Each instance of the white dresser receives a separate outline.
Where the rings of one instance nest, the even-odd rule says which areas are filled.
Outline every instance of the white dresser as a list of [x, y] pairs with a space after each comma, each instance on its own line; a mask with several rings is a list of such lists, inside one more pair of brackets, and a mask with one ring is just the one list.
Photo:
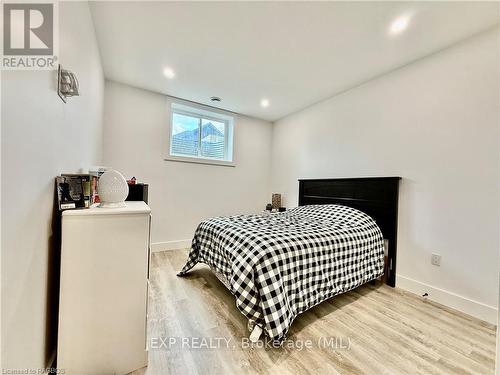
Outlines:
[[124, 374], [147, 365], [146, 338], [146, 325], [150, 244], [150, 209], [145, 202], [126, 201], [127, 207], [121, 208], [98, 208], [64, 211], [62, 217], [61, 269], [57, 364], [59, 369], [65, 369], [65, 374]]

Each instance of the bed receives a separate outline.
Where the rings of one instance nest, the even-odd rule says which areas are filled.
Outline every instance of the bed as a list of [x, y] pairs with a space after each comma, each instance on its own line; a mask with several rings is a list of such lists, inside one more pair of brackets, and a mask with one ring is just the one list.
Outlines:
[[202, 221], [196, 230], [187, 262], [178, 275], [183, 276], [198, 263], [206, 263], [236, 298], [237, 307], [247, 319], [254, 339], [263, 331], [276, 343], [282, 343], [294, 319], [301, 313], [330, 298], [381, 277], [384, 272], [384, 239], [389, 243], [387, 275], [387, 283], [393, 286], [396, 260], [397, 203], [399, 177], [379, 178], [299, 180], [299, 206], [282, 213], [217, 217]]

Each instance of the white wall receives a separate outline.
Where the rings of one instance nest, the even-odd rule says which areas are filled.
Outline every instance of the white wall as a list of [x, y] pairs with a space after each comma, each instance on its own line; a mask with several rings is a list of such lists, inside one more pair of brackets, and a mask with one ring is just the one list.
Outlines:
[[[499, 375], [500, 373], [500, 324], [498, 324], [500, 321], [500, 308], [498, 308], [497, 324], [496, 337], [496, 361], [495, 374]], [[499, 303], [498, 307], [500, 307], [500, 258], [499, 256], [498, 269], [498, 274], [497, 272], [499, 287], [499, 294], [498, 299]], [[500, 241], [500, 223], [499, 221], [498, 229], [499, 243]], [[498, 209], [500, 213], [500, 200], [498, 208]], [[500, 176], [499, 174], [499, 179], [498, 183], [500, 186]], [[500, 157], [500, 146], [498, 150], [499, 155]], [[499, 98], [499, 102], [498, 104], [500, 108], [500, 96]], [[500, 142], [500, 131], [499, 133], [499, 144]]]
[[[287, 207], [297, 204], [299, 178], [374, 176], [402, 176], [400, 199], [397, 285], [418, 293], [428, 291], [431, 298], [496, 323], [496, 308], [498, 296], [499, 160], [499, 29], [476, 37], [282, 119], [275, 124], [273, 136], [272, 189], [283, 193]], [[442, 267], [431, 266], [430, 259], [433, 252], [442, 254]]]
[[[495, 370], [495, 374], [499, 375], [500, 373], [500, 326], [498, 322], [500, 322], [500, 309], [498, 309], [498, 315], [497, 320], [496, 339], [496, 355]], [[499, 305], [500, 303], [500, 294], [499, 296]], [[500, 268], [499, 266], [499, 270], [500, 272]]]
[[178, 244], [172, 242], [191, 240], [197, 225], [202, 219], [213, 216], [255, 212], [261, 211], [270, 200], [269, 188], [270, 154], [272, 127], [270, 123], [242, 116], [236, 115], [234, 127], [234, 156], [236, 167], [219, 166], [177, 162], [164, 160], [168, 147], [168, 132], [170, 120], [170, 107], [172, 99], [166, 96], [128, 86], [107, 80], [105, 85], [104, 118], [104, 164], [120, 171], [127, 177], [135, 176], [140, 180], [150, 184], [149, 201], [153, 213], [152, 238], [153, 243], [163, 243], [155, 249], [164, 249]]
[[48, 347], [48, 312], [53, 312], [47, 304], [48, 289], [49, 247], [55, 176], [63, 172], [75, 172], [101, 161], [102, 120], [102, 105], [104, 80], [94, 30], [87, 2], [60, 3], [60, 42], [59, 61], [67, 68], [75, 72], [80, 82], [81, 97], [71, 98], [65, 105], [55, 92], [56, 72], [40, 71], [6, 71], [2, 73], [2, 127], [1, 131], [2, 141], [1, 207], [2, 227], [2, 331], [1, 344], [2, 364], [3, 368], [40, 368], [47, 365], [47, 360], [54, 348]]

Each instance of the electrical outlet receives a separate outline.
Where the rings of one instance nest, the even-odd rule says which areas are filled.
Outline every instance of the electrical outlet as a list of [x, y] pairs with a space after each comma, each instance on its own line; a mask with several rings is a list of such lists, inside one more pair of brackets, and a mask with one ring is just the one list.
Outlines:
[[436, 266], [440, 266], [441, 262], [441, 256], [438, 254], [432, 254], [431, 259], [431, 264]]

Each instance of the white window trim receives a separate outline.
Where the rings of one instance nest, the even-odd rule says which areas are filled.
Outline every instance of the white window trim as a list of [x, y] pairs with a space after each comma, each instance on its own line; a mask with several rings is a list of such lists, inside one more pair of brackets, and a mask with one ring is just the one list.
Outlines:
[[[170, 108], [170, 119], [168, 129], [168, 150], [164, 158], [165, 161], [201, 164], [231, 167], [235, 167], [234, 148], [234, 118], [225, 114], [212, 110], [214, 109], [207, 110], [199, 106], [191, 105], [188, 106], [180, 103], [172, 102]], [[224, 158], [228, 158], [228, 152], [231, 156], [231, 160], [224, 160], [200, 156], [188, 156], [173, 154], [171, 149], [172, 145], [172, 128], [174, 112], [191, 116], [225, 123], [225, 128], [224, 135], [225, 139]]]
[[234, 167], [237, 165], [232, 161], [226, 161], [217, 159], [198, 157], [187, 157], [171, 155], [168, 155], [164, 157], [165, 162], [166, 161], [176, 162], [189, 163], [220, 166], [230, 167]]

